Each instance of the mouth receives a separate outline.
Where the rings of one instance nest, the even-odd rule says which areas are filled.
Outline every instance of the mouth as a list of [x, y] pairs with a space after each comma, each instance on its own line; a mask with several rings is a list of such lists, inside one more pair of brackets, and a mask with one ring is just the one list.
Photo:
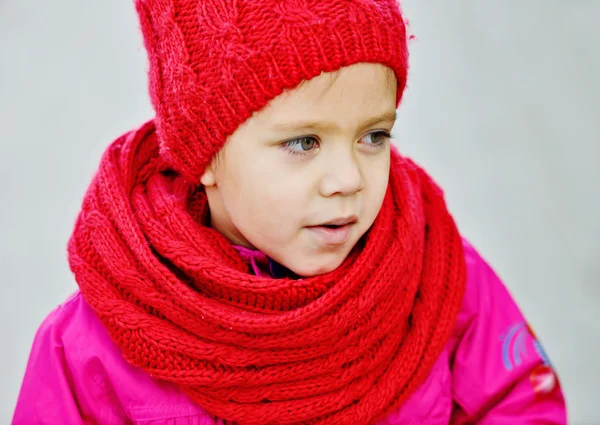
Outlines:
[[316, 225], [307, 227], [318, 239], [322, 243], [326, 245], [343, 245], [349, 240], [353, 230], [354, 225], [358, 222], [358, 216], [348, 216], [346, 217], [341, 217]]
[[333, 219], [319, 225], [317, 226], [320, 226], [328, 228], [337, 228], [352, 224], [354, 224], [358, 221], [358, 217], [356, 215], [352, 215], [352, 216], [341, 217]]

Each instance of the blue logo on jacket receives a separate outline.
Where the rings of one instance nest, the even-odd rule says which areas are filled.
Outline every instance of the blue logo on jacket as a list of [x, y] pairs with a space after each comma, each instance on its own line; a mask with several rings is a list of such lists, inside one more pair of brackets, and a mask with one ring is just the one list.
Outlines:
[[500, 337], [501, 341], [503, 341], [502, 350], [503, 363], [505, 368], [509, 371], [516, 367], [520, 366], [523, 358], [527, 356], [526, 340], [529, 333], [528, 328], [525, 322], [522, 322], [511, 326], [507, 332]]

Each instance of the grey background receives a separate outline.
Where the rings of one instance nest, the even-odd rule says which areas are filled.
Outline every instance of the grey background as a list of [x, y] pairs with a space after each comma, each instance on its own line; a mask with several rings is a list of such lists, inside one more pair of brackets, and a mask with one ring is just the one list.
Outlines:
[[[600, 268], [599, 263], [600, 161], [600, 59], [599, 0], [439, 1], [404, 0], [404, 10], [418, 39], [412, 43], [411, 77], [396, 129], [399, 147], [425, 165], [446, 190], [450, 206], [462, 230], [499, 272], [538, 333], [558, 370], [568, 397], [571, 424], [600, 424], [600, 410], [597, 405], [600, 394]], [[83, 193], [105, 146], [119, 134], [138, 125], [152, 115], [146, 91], [145, 58], [132, 1], [108, 0], [89, 2], [62, 0], [46, 2], [27, 0], [0, 0], [0, 263], [2, 292], [0, 298], [0, 424], [10, 421], [35, 330], [45, 316], [76, 288], [66, 263], [65, 247]]]

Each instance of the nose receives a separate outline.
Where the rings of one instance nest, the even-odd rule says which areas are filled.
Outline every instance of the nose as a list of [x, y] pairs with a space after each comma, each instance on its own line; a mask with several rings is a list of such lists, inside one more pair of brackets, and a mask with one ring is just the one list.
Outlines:
[[320, 185], [320, 191], [322, 196], [329, 197], [337, 194], [346, 196], [354, 194], [364, 189], [364, 181], [360, 165], [352, 152], [337, 150], [332, 159], [328, 160], [325, 165], [326, 171]]

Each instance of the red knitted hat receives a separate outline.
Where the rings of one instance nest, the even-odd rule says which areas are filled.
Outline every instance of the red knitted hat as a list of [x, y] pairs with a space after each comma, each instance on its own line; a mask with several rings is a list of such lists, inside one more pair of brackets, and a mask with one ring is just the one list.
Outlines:
[[149, 57], [149, 82], [151, 98], [156, 112], [156, 123], [162, 154], [172, 163], [174, 168], [192, 181], [198, 181], [212, 158], [223, 146], [227, 138], [256, 111], [260, 110], [274, 97], [322, 73], [360, 62], [381, 63], [393, 69], [398, 81], [397, 103], [399, 103], [406, 83], [408, 52], [405, 26], [397, 0], [135, 0]]

